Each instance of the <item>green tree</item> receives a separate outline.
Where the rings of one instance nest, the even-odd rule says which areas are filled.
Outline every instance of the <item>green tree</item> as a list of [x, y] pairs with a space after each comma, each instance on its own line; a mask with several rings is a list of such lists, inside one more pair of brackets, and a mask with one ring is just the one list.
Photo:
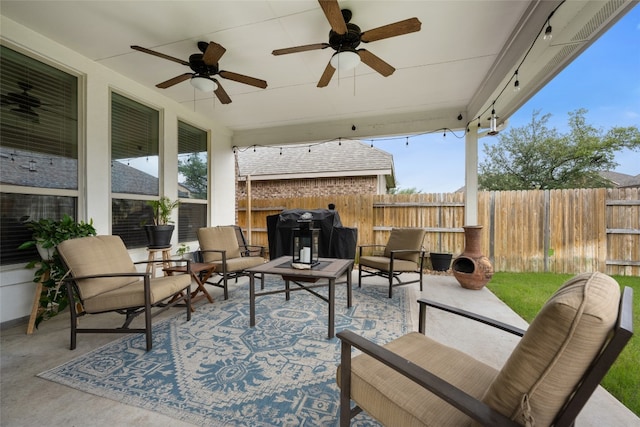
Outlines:
[[402, 188], [398, 186], [388, 189], [387, 194], [395, 195], [398, 194], [420, 194], [422, 191], [415, 188], [416, 187], [406, 188]]
[[185, 177], [184, 185], [192, 191], [192, 198], [201, 199], [206, 199], [207, 195], [207, 162], [198, 155], [198, 153], [191, 153], [189, 157], [184, 161], [180, 160], [178, 164], [178, 172]]
[[579, 109], [569, 113], [569, 133], [561, 134], [554, 128], [550, 129], [547, 124], [551, 114], [540, 115], [539, 111], [533, 112], [531, 122], [522, 127], [512, 129], [499, 135], [498, 143], [494, 145], [483, 144], [486, 160], [480, 164], [479, 183], [480, 188], [486, 190], [521, 190], [537, 188], [546, 189], [609, 187], [612, 183], [600, 176], [600, 172], [614, 169], [618, 165], [614, 160], [616, 152], [625, 148], [640, 150], [640, 132], [637, 127], [614, 127], [605, 132], [586, 123], [585, 116], [587, 109]]

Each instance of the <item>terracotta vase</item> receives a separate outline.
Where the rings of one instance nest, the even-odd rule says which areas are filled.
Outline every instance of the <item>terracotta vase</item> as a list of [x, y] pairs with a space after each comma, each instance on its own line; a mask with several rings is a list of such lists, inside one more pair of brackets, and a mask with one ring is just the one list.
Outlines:
[[465, 248], [462, 254], [453, 261], [452, 268], [453, 274], [463, 288], [477, 290], [482, 289], [489, 281], [493, 275], [493, 268], [489, 259], [481, 253], [481, 236], [482, 226], [464, 226], [465, 236]]

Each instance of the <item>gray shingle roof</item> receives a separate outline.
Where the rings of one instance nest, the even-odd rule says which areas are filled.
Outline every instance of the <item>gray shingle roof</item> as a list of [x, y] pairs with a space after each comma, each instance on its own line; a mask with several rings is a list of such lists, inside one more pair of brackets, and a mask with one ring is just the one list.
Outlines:
[[611, 171], [600, 172], [600, 175], [612, 182], [616, 187], [629, 187], [640, 186], [640, 174], [635, 176], [630, 175], [622, 173]]
[[286, 145], [281, 147], [249, 147], [237, 150], [239, 174], [242, 178], [250, 174], [252, 178], [269, 177], [284, 179], [302, 176], [310, 177], [335, 176], [382, 175], [394, 175], [393, 156], [389, 153], [371, 146], [360, 141], [348, 140], [326, 142], [315, 145]]

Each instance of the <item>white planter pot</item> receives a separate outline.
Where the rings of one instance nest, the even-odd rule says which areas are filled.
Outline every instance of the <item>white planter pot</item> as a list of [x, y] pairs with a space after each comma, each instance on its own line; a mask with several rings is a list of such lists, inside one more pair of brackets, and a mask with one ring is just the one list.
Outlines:
[[49, 248], [44, 248], [41, 243], [36, 243], [36, 247], [39, 253], [41, 258], [44, 260], [51, 260], [53, 256], [55, 249], [55, 247]]

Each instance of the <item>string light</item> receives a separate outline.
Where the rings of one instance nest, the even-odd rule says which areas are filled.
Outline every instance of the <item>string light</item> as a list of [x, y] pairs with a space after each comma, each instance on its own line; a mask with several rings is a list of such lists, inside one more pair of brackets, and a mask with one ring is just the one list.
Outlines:
[[[564, 4], [566, 0], [562, 0], [549, 15], [545, 23], [540, 29], [536, 37], [531, 44], [519, 64], [511, 78], [488, 107], [478, 116], [478, 128], [481, 128], [480, 117], [486, 113], [492, 107], [492, 117], [494, 116], [495, 104], [502, 95], [512, 80], [514, 81], [513, 90], [517, 92], [520, 88], [519, 75], [519, 70], [527, 59], [532, 49], [538, 40], [544, 29], [544, 33], [543, 40], [550, 40], [552, 37], [552, 28], [550, 21], [555, 12]], [[497, 126], [496, 129], [492, 129], [489, 134], [497, 134]], [[467, 126], [472, 122], [468, 121]]]
[[550, 20], [547, 20], [547, 24], [548, 24], [545, 30], [545, 33], [543, 37], [544, 40], [547, 41], [551, 40], [553, 36], [552, 33], [552, 27], [550, 24]]
[[409, 145], [409, 138], [407, 135], [405, 145], [407, 148]]
[[490, 130], [487, 135], [494, 136], [498, 134], [497, 125], [497, 119], [495, 109], [495, 103], [494, 103], [491, 114], [490, 121]]

